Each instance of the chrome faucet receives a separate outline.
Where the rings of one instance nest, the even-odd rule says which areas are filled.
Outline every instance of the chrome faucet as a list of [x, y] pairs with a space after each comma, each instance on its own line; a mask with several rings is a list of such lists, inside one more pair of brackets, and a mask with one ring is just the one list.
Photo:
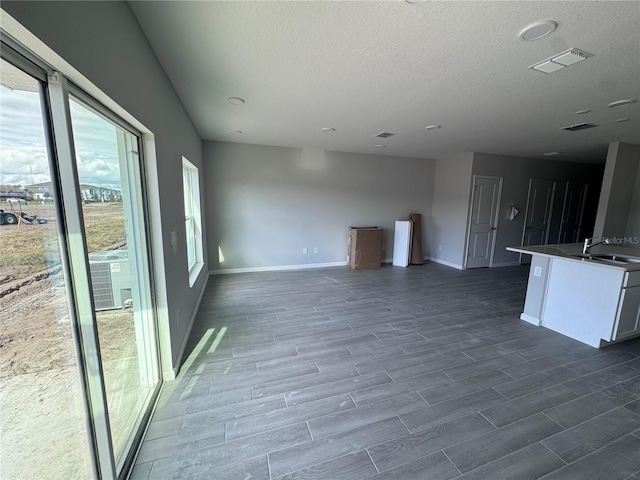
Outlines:
[[599, 242], [593, 243], [589, 243], [596, 237], [591, 237], [593, 238], [585, 238], [582, 253], [586, 255], [591, 247], [601, 244], [610, 244], [610, 240], [606, 237], [602, 237], [602, 238]]

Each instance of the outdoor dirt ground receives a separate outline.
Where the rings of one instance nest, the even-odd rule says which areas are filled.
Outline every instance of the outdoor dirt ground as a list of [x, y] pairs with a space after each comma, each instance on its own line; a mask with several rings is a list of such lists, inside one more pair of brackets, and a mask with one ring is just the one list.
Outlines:
[[[46, 225], [5, 225], [0, 227], [0, 478], [50, 479], [91, 478], [81, 391], [63, 274], [59, 265], [28, 259], [17, 265], [11, 265], [10, 257], [18, 246], [35, 256], [46, 251], [51, 255], [58, 246], [57, 225], [54, 205], [22, 205], [24, 212], [50, 220]], [[108, 394], [109, 411], [122, 411], [124, 416], [112, 415], [110, 419], [116, 444], [127, 441], [117, 435], [131, 419], [135, 409], [137, 362], [131, 310], [115, 310], [97, 313], [98, 327], [106, 385], [118, 385]], [[122, 236], [110, 225], [122, 217], [122, 205], [92, 204], [84, 206], [85, 224], [87, 228], [107, 225], [114, 233], [114, 239], [103, 239], [113, 248], [123, 248]], [[96, 247], [107, 251], [107, 245]], [[38, 463], [28, 460], [40, 457]], [[46, 464], [54, 466], [40, 470]]]

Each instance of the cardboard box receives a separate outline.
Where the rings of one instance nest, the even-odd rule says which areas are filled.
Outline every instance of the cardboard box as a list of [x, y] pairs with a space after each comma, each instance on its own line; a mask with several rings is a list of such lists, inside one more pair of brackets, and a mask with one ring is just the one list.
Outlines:
[[347, 263], [349, 267], [354, 270], [363, 269], [373, 269], [381, 267], [382, 259], [383, 229], [376, 227], [350, 227], [348, 241], [348, 254]]

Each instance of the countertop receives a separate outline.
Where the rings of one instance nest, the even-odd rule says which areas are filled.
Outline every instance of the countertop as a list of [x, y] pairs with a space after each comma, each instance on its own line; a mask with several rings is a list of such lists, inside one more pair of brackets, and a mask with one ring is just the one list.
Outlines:
[[[610, 268], [621, 269], [627, 271], [640, 271], [640, 263], [620, 264], [620, 265], [582, 258], [577, 258], [572, 255], [577, 255], [582, 254], [583, 243], [572, 243], [570, 244], [555, 244], [541, 245], [522, 247], [507, 247], [507, 250], [513, 252], [557, 258], [558, 257], [576, 262], [586, 262], [590, 264]], [[602, 254], [615, 254], [623, 256], [640, 258], [640, 248], [625, 247], [617, 245], [612, 245], [600, 244], [589, 249], [589, 254], [595, 255]]]

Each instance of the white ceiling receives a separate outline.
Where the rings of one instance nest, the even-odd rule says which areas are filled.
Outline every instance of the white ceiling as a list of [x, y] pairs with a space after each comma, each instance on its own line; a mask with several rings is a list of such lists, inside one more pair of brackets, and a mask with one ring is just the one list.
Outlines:
[[[430, 158], [471, 151], [520, 156], [600, 163], [605, 160], [608, 142], [617, 141], [640, 144], [640, 1], [429, 1], [414, 6], [402, 0], [383, 1], [198, 1], [131, 1], [130, 6], [203, 139], [269, 145], [320, 148], [339, 151]], [[595, 56], [550, 75], [527, 68], [574, 46]], [[555, 32], [531, 43], [519, 40], [518, 33], [530, 23], [550, 18], [559, 24]], [[584, 122], [598, 124], [596, 128], [574, 132], [560, 131], [560, 127]], [[608, 103], [624, 99], [635, 99], [637, 103], [625, 108], [607, 108]], [[245, 105], [233, 106], [225, 100], [232, 95], [246, 99]], [[398, 134], [385, 140], [374, 137], [382, 130]], [[542, 153], [560, 150], [564, 155], [545, 158]], [[426, 131], [426, 125], [442, 125], [440, 130]], [[322, 127], [336, 128], [334, 133], [322, 133]], [[580, 115], [574, 112], [587, 109], [592, 112]], [[623, 118], [632, 120], [620, 123], [614, 120]]]

